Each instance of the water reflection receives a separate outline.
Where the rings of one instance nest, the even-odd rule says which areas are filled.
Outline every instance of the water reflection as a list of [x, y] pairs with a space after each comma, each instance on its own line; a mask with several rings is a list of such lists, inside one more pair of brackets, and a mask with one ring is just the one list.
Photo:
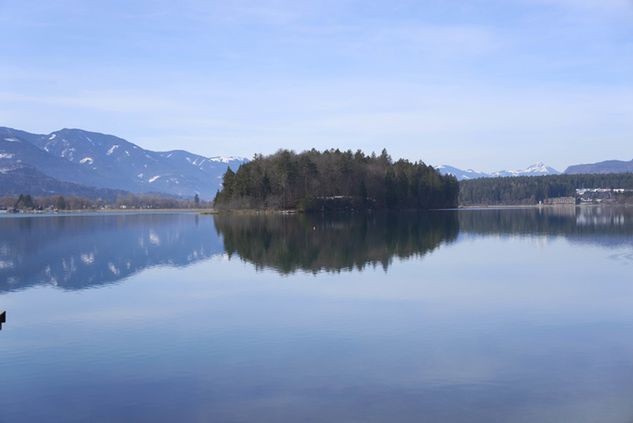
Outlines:
[[303, 215], [295, 216], [273, 215], [220, 215], [215, 217], [216, 228], [223, 237], [225, 250], [230, 256], [237, 254], [241, 259], [253, 263], [258, 269], [271, 268], [285, 274], [300, 270], [315, 273], [322, 271], [362, 270], [366, 265], [381, 266], [386, 270], [394, 258], [406, 258], [424, 255], [436, 249], [443, 243], [455, 240], [458, 233], [457, 212], [435, 212], [419, 214], [376, 214], [357, 216], [343, 216]]
[[[579, 208], [440, 212], [426, 215], [376, 215], [362, 218], [324, 218], [319, 216], [238, 216], [197, 217], [193, 215], [121, 215], [0, 219], [0, 284], [4, 290], [55, 281], [65, 290], [110, 283], [138, 271], [123, 284], [71, 293], [55, 289], [27, 289], [17, 293], [0, 292], [0, 309], [8, 310], [10, 323], [0, 333], [0, 422], [112, 422], [112, 421], [630, 422], [633, 415], [633, 285], [630, 283], [630, 266], [613, 265], [613, 258], [625, 261], [632, 251], [631, 209]], [[299, 271], [285, 278], [277, 273], [298, 271], [365, 269], [315, 276]], [[196, 267], [137, 272], [155, 264]], [[234, 260], [205, 260], [228, 249]], [[398, 262], [398, 258], [425, 257]]]
[[127, 215], [89, 215], [0, 218], [0, 292], [12, 291], [39, 284], [51, 284], [64, 289], [75, 290], [119, 281], [145, 268], [158, 265], [183, 266], [223, 252], [221, 244], [213, 228], [212, 218], [190, 214], [159, 214]]
[[561, 236], [572, 242], [587, 243], [606, 247], [613, 246], [629, 245], [633, 246], [633, 209], [624, 207], [564, 207], [513, 209], [498, 209], [464, 210], [459, 214], [459, 224], [461, 233], [485, 236], [496, 235], [544, 236]]
[[[612, 207], [562, 207], [550, 208], [465, 210], [424, 213], [378, 214], [359, 216], [284, 215], [232, 215], [200, 216], [193, 214], [148, 214], [11, 217], [0, 218], [0, 293], [40, 284], [46, 284], [72, 290], [113, 283], [151, 266], [161, 265], [182, 266], [222, 254], [254, 264], [257, 269], [271, 268], [280, 273], [361, 270], [368, 266], [382, 266], [386, 271], [394, 260], [423, 256], [458, 238], [458, 234], [479, 236], [563, 237], [573, 243], [586, 243], [604, 247], [633, 246], [633, 209]], [[614, 260], [631, 262], [633, 254], [626, 251], [612, 255]]]

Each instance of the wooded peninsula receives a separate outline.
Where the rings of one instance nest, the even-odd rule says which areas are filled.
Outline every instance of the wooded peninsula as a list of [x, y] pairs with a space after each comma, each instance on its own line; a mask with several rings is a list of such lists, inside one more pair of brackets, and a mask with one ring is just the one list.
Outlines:
[[300, 153], [283, 149], [270, 156], [256, 155], [253, 160], [244, 164], [235, 172], [229, 168], [223, 178], [223, 188], [216, 196], [214, 203], [215, 209], [254, 209], [316, 211], [339, 210], [420, 210], [458, 207], [459, 184], [453, 176], [441, 175], [436, 169], [421, 162], [412, 162], [402, 159], [394, 162], [385, 149], [379, 155], [333, 149], [320, 152], [313, 149]]

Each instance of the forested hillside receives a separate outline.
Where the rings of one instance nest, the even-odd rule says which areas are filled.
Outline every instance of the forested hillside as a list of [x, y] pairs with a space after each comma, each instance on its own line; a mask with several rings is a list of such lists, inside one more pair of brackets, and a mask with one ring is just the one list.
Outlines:
[[329, 150], [321, 152], [313, 149], [299, 154], [284, 149], [270, 156], [257, 155], [252, 161], [242, 165], [235, 174], [230, 168], [223, 177], [223, 188], [215, 198], [215, 207], [221, 209], [289, 209], [311, 211], [315, 210], [366, 209], [427, 209], [457, 207], [458, 183], [454, 177], [442, 175], [432, 167], [420, 162], [412, 163], [406, 160], [393, 161], [384, 149], [380, 156], [349, 151]]
[[483, 205], [514, 205], [533, 204], [553, 198], [575, 196], [578, 188], [616, 188], [633, 189], [633, 173], [623, 173], [621, 174], [569, 174], [532, 177], [518, 177], [484, 178], [460, 182], [459, 204], [464, 206]]

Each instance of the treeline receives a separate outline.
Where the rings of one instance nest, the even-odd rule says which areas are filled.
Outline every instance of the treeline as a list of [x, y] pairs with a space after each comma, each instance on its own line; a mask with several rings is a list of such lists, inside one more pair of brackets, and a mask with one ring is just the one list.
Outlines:
[[33, 196], [26, 194], [21, 194], [18, 196], [10, 196], [0, 197], [0, 209], [7, 210], [29, 211], [34, 210], [86, 210], [109, 209], [169, 209], [192, 208], [206, 208], [211, 207], [211, 202], [200, 200], [197, 195], [192, 199], [181, 199], [156, 195], [135, 195], [131, 194], [118, 196], [114, 201], [105, 201], [101, 199], [92, 199], [83, 197], [58, 195], [48, 196]]
[[524, 205], [537, 204], [541, 201], [545, 202], [549, 199], [561, 197], [572, 197], [576, 195], [576, 189], [587, 188], [616, 188], [633, 189], [633, 174], [628, 173], [624, 174], [585, 174], [536, 176], [485, 178], [464, 181], [460, 182], [459, 204], [465, 206], [488, 205]]
[[413, 163], [406, 160], [393, 161], [384, 149], [381, 155], [366, 155], [359, 150], [355, 154], [351, 151], [329, 150], [321, 152], [313, 149], [298, 154], [292, 151], [282, 150], [270, 156], [256, 155], [253, 160], [241, 166], [235, 174], [229, 167], [223, 178], [223, 188], [216, 196], [214, 204], [217, 209], [275, 209], [311, 211], [333, 209], [351, 209], [355, 210], [376, 209], [427, 209], [456, 207], [459, 190], [457, 180], [451, 176], [443, 176], [432, 167], [420, 162]]

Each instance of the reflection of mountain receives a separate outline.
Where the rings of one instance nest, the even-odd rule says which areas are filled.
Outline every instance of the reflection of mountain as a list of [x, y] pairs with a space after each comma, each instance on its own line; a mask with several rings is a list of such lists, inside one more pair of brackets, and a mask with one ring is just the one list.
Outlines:
[[214, 217], [217, 230], [223, 236], [225, 251], [230, 255], [237, 253], [241, 259], [253, 263], [259, 268], [272, 268], [285, 274], [300, 270], [311, 272], [362, 269], [366, 264], [389, 266], [393, 257], [404, 258], [423, 255], [456, 238], [458, 231], [457, 215], [453, 211], [416, 214], [381, 214], [361, 216], [270, 215], [247, 216], [241, 215], [219, 215]]
[[459, 214], [460, 231], [467, 234], [487, 235], [562, 236], [572, 242], [588, 243], [605, 246], [633, 245], [633, 209], [622, 207], [569, 207], [563, 206], [548, 208], [462, 210]]
[[192, 214], [146, 214], [142, 215], [122, 214], [118, 215], [89, 215], [36, 217], [0, 218], [0, 292], [15, 290], [38, 284], [53, 284], [64, 289], [74, 290], [118, 281], [147, 267], [159, 265], [183, 266], [213, 255], [222, 253], [222, 248], [211, 218]]

